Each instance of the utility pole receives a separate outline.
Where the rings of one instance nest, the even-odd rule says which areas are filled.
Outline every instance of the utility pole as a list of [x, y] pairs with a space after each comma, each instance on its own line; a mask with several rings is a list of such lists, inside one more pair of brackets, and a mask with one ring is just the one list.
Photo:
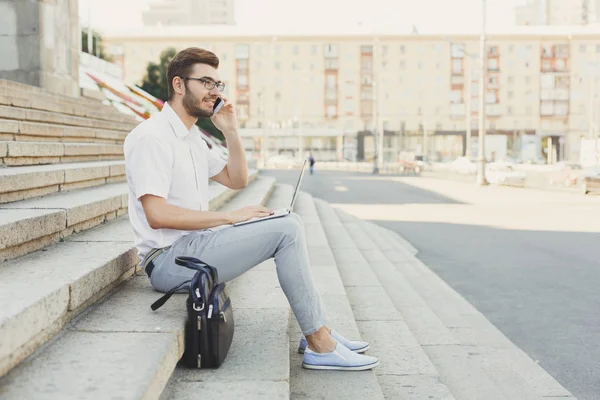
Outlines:
[[378, 106], [379, 100], [378, 96], [379, 90], [379, 85], [377, 73], [378, 57], [377, 59], [378, 44], [379, 39], [377, 35], [374, 38], [372, 53], [372, 72], [373, 78], [372, 82], [373, 92], [373, 107], [372, 111], [373, 117], [373, 142], [374, 146], [373, 169], [373, 174], [379, 174], [379, 166], [378, 159], [380, 155], [378, 153], [378, 148], [379, 148], [377, 140], [378, 134], [377, 130], [378, 126]]
[[[465, 147], [465, 155], [466, 159], [470, 160], [471, 156], [471, 148], [472, 126], [471, 119], [472, 121], [471, 98], [472, 98], [471, 93], [472, 76], [470, 68], [465, 68], [466, 81], [466, 88], [465, 113], [466, 134]], [[469, 57], [465, 57], [466, 64], [470, 64], [468, 58]]]
[[482, 25], [480, 39], [480, 70], [479, 93], [479, 147], [477, 175], [477, 179], [476, 183], [481, 186], [488, 185], [488, 182], [485, 175], [486, 171], [485, 148], [485, 99], [487, 78], [486, 69], [487, 68], [486, 61], [486, 0], [481, 0], [482, 20]]

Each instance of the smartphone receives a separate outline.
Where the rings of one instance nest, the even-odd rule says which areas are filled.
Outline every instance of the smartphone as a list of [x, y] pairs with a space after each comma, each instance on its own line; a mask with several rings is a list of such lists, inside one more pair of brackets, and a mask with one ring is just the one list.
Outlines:
[[224, 104], [224, 102], [220, 97], [216, 99], [213, 108], [213, 114], [215, 114], [221, 109]]

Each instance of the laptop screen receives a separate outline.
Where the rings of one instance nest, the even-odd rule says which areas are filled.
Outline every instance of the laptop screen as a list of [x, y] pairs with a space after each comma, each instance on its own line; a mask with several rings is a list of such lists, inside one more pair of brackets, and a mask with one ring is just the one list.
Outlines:
[[299, 190], [299, 188], [301, 184], [305, 170], [306, 164], [307, 164], [307, 160], [305, 159], [301, 169], [300, 173], [291, 202], [290, 206], [290, 210], [293, 210], [294, 206]]

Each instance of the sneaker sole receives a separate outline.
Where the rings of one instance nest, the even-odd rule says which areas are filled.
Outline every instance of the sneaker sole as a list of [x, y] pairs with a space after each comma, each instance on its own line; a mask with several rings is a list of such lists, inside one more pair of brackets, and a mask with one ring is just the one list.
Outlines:
[[[365, 352], [370, 349], [370, 345], [368, 345], [364, 347], [356, 350], [354, 350], [352, 351], [358, 354], [361, 354]], [[305, 350], [304, 349], [298, 348], [298, 353], [300, 354], [304, 354]]]
[[302, 366], [303, 368], [313, 370], [329, 370], [352, 371], [360, 371], [369, 370], [379, 366], [380, 362], [379, 360], [374, 363], [366, 365], [360, 366], [351, 367], [347, 366], [337, 366], [319, 365], [315, 365], [303, 363]]

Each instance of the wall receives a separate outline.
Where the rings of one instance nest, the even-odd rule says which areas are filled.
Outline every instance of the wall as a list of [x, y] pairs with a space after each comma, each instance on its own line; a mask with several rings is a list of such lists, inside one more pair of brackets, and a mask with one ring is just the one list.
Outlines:
[[0, 59], [0, 78], [11, 80], [40, 87], [55, 93], [71, 96], [78, 96], [79, 92], [78, 80], [79, 32], [77, 16], [78, 5], [77, 0], [0, 0], [0, 48], [2, 52]]

